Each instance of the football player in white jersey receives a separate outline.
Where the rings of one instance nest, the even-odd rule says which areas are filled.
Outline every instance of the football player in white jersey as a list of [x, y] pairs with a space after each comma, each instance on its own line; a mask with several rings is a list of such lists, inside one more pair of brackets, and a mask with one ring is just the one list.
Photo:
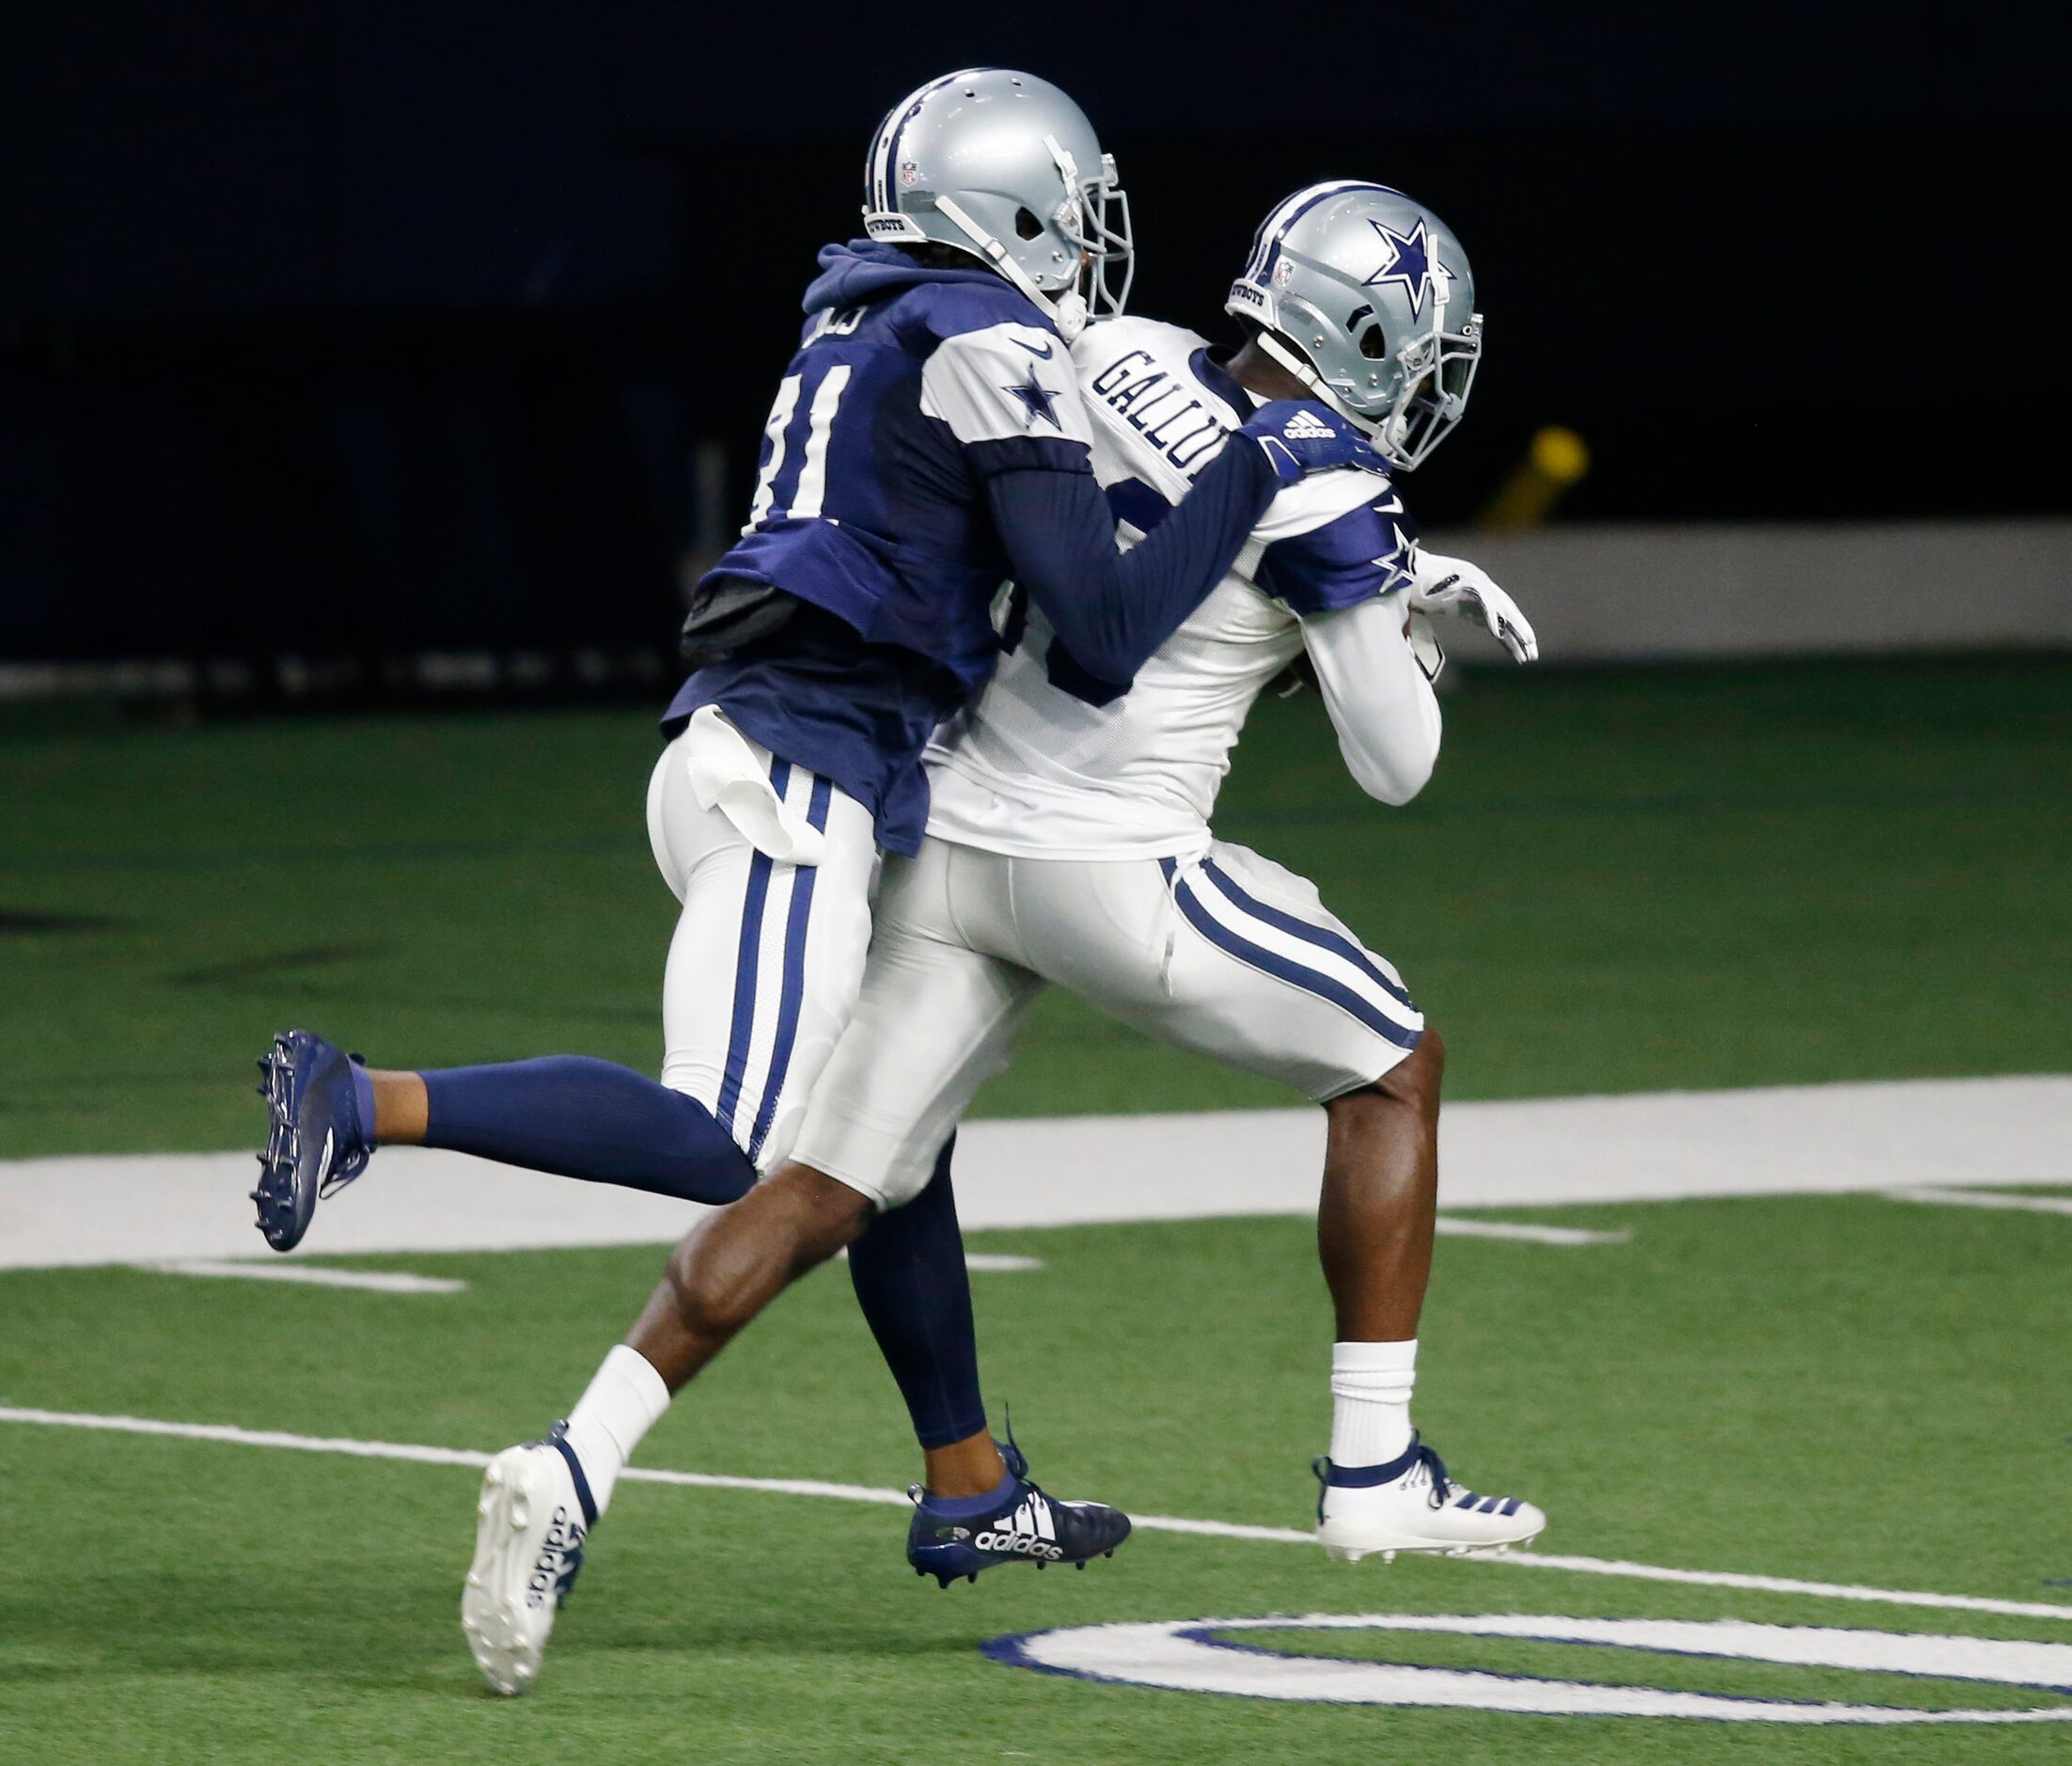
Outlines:
[[[1392, 969], [1325, 908], [1311, 884], [1212, 834], [1208, 816], [1243, 722], [1260, 690], [1293, 661], [1308, 656], [1353, 777], [1382, 802], [1405, 803], [1428, 780], [1440, 744], [1433, 614], [1476, 619], [1522, 663], [1537, 655], [1531, 628], [1508, 596], [1473, 565], [1423, 552], [1393, 482], [1338, 470], [1280, 491], [1223, 581], [1138, 671], [1127, 693], [1081, 669], [1038, 612], [1012, 604], [994, 683], [932, 747], [929, 835], [917, 855], [887, 861], [861, 1001], [810, 1101], [793, 1159], [891, 1208], [918, 1196], [979, 1084], [1008, 1062], [1018, 1024], [1045, 984], [1058, 983], [1154, 1036], [1288, 1081], [1323, 1104], [1329, 1121], [1318, 1243], [1337, 1317], [1330, 1453], [1320, 1460], [1319, 1538], [1334, 1555], [1498, 1552], [1534, 1537], [1546, 1516], [1518, 1498], [1480, 1496], [1455, 1484], [1409, 1423], [1417, 1332], [1433, 1251], [1442, 1047]], [[1073, 355], [1094, 427], [1093, 463], [1130, 543], [1157, 527], [1260, 402], [1310, 395], [1358, 424], [1399, 473], [1421, 464], [1464, 412], [1482, 343], [1467, 255], [1436, 216], [1396, 191], [1341, 181], [1300, 190], [1267, 216], [1227, 304], [1249, 337], [1227, 362], [1185, 328], [1123, 317], [1089, 328]]]

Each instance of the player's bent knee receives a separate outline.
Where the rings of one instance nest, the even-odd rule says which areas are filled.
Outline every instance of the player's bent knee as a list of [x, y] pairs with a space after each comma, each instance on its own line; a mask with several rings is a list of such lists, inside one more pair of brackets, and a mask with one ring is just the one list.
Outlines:
[[751, 1288], [739, 1263], [716, 1254], [721, 1248], [710, 1241], [709, 1222], [684, 1238], [671, 1254], [664, 1272], [679, 1320], [692, 1334], [717, 1342], [727, 1341], [747, 1323], [755, 1309], [750, 1300]]
[[872, 1208], [868, 1199], [808, 1168], [793, 1164], [702, 1222], [673, 1250], [664, 1272], [679, 1319], [693, 1334], [723, 1343], [748, 1323], [781, 1289], [853, 1240], [867, 1222]]

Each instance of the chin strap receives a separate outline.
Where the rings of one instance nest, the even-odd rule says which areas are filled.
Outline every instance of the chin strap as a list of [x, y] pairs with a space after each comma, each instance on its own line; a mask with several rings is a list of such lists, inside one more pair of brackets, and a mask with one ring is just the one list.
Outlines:
[[1310, 389], [1318, 393], [1336, 407], [1336, 403], [1324, 389], [1312, 366], [1299, 354], [1281, 341], [1274, 332], [1263, 329], [1255, 333], [1255, 339], [1262, 350]]
[[1068, 290], [1056, 296], [1045, 294], [997, 237], [984, 230], [952, 197], [937, 197], [936, 208], [974, 244], [990, 265], [1033, 302], [1051, 314], [1062, 339], [1070, 345], [1082, 333], [1088, 321], [1087, 303], [1075, 290]]
[[1270, 330], [1261, 329], [1253, 336], [1262, 351], [1293, 375], [1317, 398], [1368, 436], [1378, 441], [1383, 439], [1382, 426], [1355, 411], [1320, 377], [1311, 364], [1299, 353]]
[[1354, 411], [1318, 373], [1306, 358], [1271, 330], [1260, 329], [1253, 336], [1262, 351], [1301, 382], [1310, 392], [1374, 442], [1378, 452], [1392, 465], [1407, 471], [1414, 463], [1405, 459], [1401, 451], [1401, 432], [1404, 420], [1400, 411], [1380, 421]]

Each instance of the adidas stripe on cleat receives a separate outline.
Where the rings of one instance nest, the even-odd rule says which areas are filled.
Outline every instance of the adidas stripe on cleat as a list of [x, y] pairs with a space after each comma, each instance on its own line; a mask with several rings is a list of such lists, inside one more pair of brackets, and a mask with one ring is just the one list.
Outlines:
[[1095, 1556], [1110, 1556], [1132, 1530], [1127, 1515], [1101, 1504], [1054, 1499], [1028, 1478], [1027, 1461], [1011, 1437], [1000, 1449], [1009, 1475], [997, 1502], [945, 1501], [914, 1485], [907, 1493], [917, 1506], [908, 1535], [907, 1555], [918, 1575], [934, 1575], [943, 1589], [961, 1578], [974, 1583], [981, 1571], [1005, 1563], [1028, 1562], [1040, 1569], [1065, 1562], [1081, 1569]]
[[464, 1584], [461, 1608], [462, 1626], [475, 1662], [493, 1689], [506, 1695], [522, 1695], [536, 1681], [547, 1639], [582, 1568], [584, 1545], [597, 1517], [588, 1481], [559, 1423], [545, 1441], [513, 1446], [497, 1455], [485, 1471], [479, 1506], [476, 1553]]
[[1497, 1555], [1532, 1540], [1547, 1523], [1543, 1511], [1516, 1497], [1482, 1496], [1450, 1479], [1440, 1458], [1414, 1435], [1407, 1450], [1394, 1460], [1373, 1467], [1342, 1468], [1321, 1457], [1313, 1466], [1320, 1482], [1317, 1537], [1330, 1557], [1353, 1562], [1376, 1553], [1389, 1562], [1399, 1552], [1461, 1556]]

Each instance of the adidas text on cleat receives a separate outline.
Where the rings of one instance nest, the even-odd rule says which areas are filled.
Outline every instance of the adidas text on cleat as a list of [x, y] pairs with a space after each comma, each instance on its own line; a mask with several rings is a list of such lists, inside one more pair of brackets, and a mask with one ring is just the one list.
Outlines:
[[1389, 1560], [1401, 1551], [1463, 1556], [1499, 1554], [1536, 1537], [1546, 1527], [1546, 1515], [1534, 1506], [1514, 1497], [1480, 1496], [1450, 1479], [1438, 1456], [1414, 1435], [1409, 1447], [1394, 1460], [1373, 1467], [1345, 1468], [1320, 1458], [1313, 1466], [1320, 1482], [1317, 1537], [1331, 1557], [1351, 1561], [1377, 1553]]
[[1000, 1491], [984, 1498], [948, 1500], [931, 1496], [917, 1485], [907, 1492], [917, 1506], [908, 1536], [907, 1555], [918, 1575], [934, 1575], [944, 1589], [960, 1577], [974, 1582], [981, 1571], [1001, 1564], [1028, 1561], [1042, 1569], [1057, 1563], [1081, 1567], [1095, 1556], [1110, 1556], [1132, 1530], [1127, 1515], [1098, 1503], [1063, 1501], [1050, 1497], [1028, 1478], [1027, 1461], [1011, 1437], [1000, 1450], [1010, 1474]]
[[259, 1157], [260, 1177], [251, 1199], [257, 1204], [258, 1223], [271, 1248], [286, 1253], [302, 1241], [319, 1202], [352, 1181], [364, 1170], [373, 1147], [360, 1122], [353, 1073], [359, 1061], [309, 1031], [292, 1030], [279, 1036], [257, 1064], [261, 1077], [257, 1089], [267, 1101], [270, 1118], [266, 1149]]
[[508, 1696], [526, 1693], [535, 1681], [552, 1627], [581, 1569], [584, 1543], [597, 1517], [586, 1476], [565, 1439], [565, 1422], [544, 1441], [511, 1447], [497, 1455], [485, 1471], [479, 1506], [477, 1547], [462, 1597], [462, 1626], [476, 1664], [493, 1689]]

